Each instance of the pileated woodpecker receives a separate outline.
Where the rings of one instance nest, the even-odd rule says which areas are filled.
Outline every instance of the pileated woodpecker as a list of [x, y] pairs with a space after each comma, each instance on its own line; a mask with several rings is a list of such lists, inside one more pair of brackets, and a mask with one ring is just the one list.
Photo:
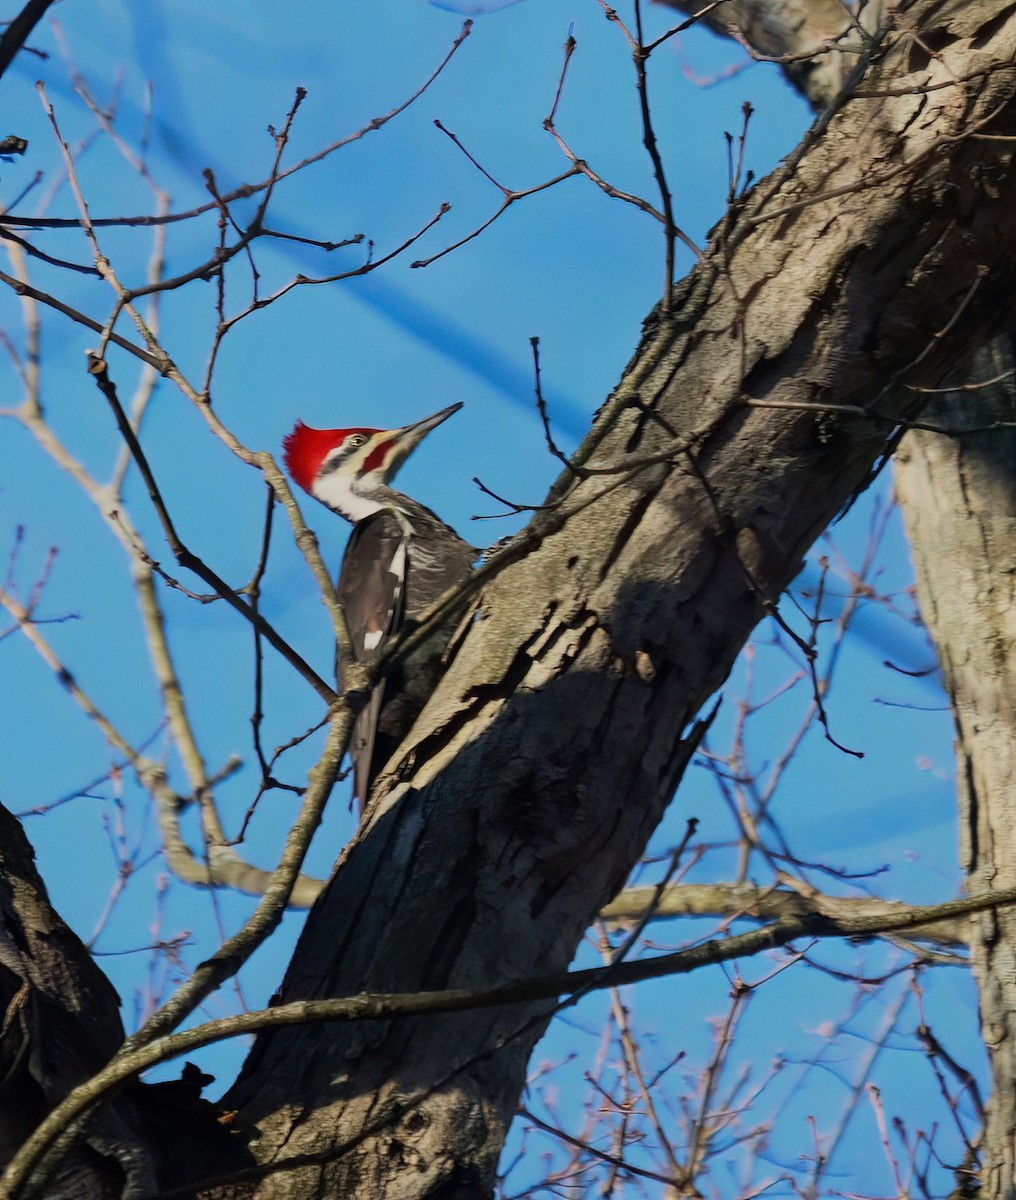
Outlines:
[[[404, 628], [410, 627], [440, 595], [466, 578], [478, 552], [426, 507], [388, 486], [403, 462], [425, 435], [463, 406], [455, 404], [415, 423], [395, 429], [356, 428], [320, 430], [298, 423], [284, 441], [284, 460], [291, 477], [309, 494], [355, 525], [343, 557], [337, 586], [357, 660], [375, 660]], [[364, 808], [371, 784], [409, 730], [440, 677], [441, 659], [453, 632], [452, 623], [442, 625], [376, 687], [355, 725], [350, 745], [354, 769], [354, 794]]]

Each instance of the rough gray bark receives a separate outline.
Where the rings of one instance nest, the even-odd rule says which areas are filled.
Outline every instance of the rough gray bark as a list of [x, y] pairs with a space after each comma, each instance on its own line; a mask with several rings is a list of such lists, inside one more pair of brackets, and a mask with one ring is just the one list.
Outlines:
[[[485, 588], [462, 631], [450, 668], [310, 919], [282, 990], [282, 999], [503, 982], [565, 968], [588, 921], [619, 886], [663, 811], [693, 748], [695, 714], [723, 679], [746, 636], [797, 570], [804, 550], [867, 476], [897, 419], [917, 404], [897, 383], [931, 384], [1006, 305], [1012, 269], [997, 253], [1016, 235], [1016, 206], [1007, 143], [971, 140], [972, 133], [1016, 135], [1016, 5], [1000, 0], [909, 5], [856, 94], [720, 227], [698, 269], [677, 291], [673, 312], [653, 314], [638, 351], [580, 453], [595, 475], [558, 481], [552, 510], [534, 520], [522, 556]], [[258, 1196], [484, 1197], [530, 1054], [550, 1010], [536, 1007], [261, 1036], [229, 1100], [261, 1133], [254, 1153], [276, 1168], [257, 1189]], [[936, 54], [930, 56], [912, 34], [933, 29]]]
[[[81, 942], [53, 911], [35, 866], [33, 852], [18, 821], [0, 806], [0, 1002], [5, 1016], [0, 1041], [0, 1073], [7, 1096], [18, 1096], [18, 1103], [0, 1105], [0, 1155], [5, 1162], [47, 1111], [73, 1087], [87, 1080], [117, 1049], [123, 1037], [116, 994]], [[82, 1183], [101, 1196], [112, 1180], [122, 1176], [111, 1147], [131, 1142], [115, 1112], [108, 1112], [101, 1117], [85, 1143], [61, 1163], [48, 1185], [53, 1200], [81, 1194]]]
[[[897, 483], [914, 552], [920, 607], [938, 648], [955, 719], [962, 864], [974, 891], [1003, 888], [1016, 880], [1016, 748], [1016, 418], [1016, 360], [1009, 337], [999, 337], [965, 363], [953, 382], [962, 384], [1005, 377], [1000, 385], [934, 397], [925, 418], [960, 433], [952, 438], [915, 430], [907, 434], [898, 457]], [[983, 1195], [1011, 1199], [1016, 1193], [1016, 916], [1009, 908], [973, 919], [971, 937], [974, 969], [980, 992], [982, 1033], [990, 1056], [993, 1086], [984, 1139]]]

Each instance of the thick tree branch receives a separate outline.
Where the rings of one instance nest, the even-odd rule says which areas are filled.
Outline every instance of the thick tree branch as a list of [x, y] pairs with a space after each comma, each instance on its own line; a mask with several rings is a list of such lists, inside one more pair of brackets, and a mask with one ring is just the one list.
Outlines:
[[902, 906], [891, 912], [833, 917], [814, 914], [784, 916], [764, 929], [716, 940], [669, 954], [489, 988], [464, 988], [396, 995], [360, 995], [328, 1000], [295, 1002], [211, 1021], [119, 1055], [65, 1100], [30, 1137], [4, 1176], [4, 1183], [15, 1195], [54, 1139], [119, 1084], [163, 1061], [186, 1054], [217, 1041], [255, 1031], [328, 1022], [352, 1022], [507, 1007], [544, 999], [578, 998], [592, 990], [613, 988], [653, 979], [689, 973], [705, 966], [746, 958], [791, 944], [799, 939], [862, 938], [893, 932], [914, 931], [1016, 903], [1016, 888], [924, 907]]
[[[835, 924], [865, 918], [893, 920], [894, 913], [906, 917], [914, 908], [901, 902], [889, 902], [870, 897], [838, 897], [822, 894], [809, 895], [783, 888], [763, 888], [753, 884], [684, 884], [670, 886], [654, 901], [656, 889], [651, 886], [629, 887], [600, 911], [600, 919], [610, 925], [625, 925], [640, 920], [648, 910], [652, 920], [690, 916], [737, 917], [762, 921], [795, 917], [828, 919]], [[928, 925], [908, 926], [912, 937], [944, 947], [966, 947], [969, 943], [969, 921], [964, 913], [958, 920], [952, 914], [935, 918]]]
[[8, 25], [0, 39], [0, 78], [4, 74], [18, 53], [24, 46], [36, 25], [55, 0], [30, 0], [23, 9]]

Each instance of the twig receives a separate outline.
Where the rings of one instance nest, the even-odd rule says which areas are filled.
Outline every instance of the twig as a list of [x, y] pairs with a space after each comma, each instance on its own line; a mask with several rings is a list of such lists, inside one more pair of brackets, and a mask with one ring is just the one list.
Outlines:
[[547, 446], [550, 453], [562, 463], [567, 470], [575, 471], [569, 458], [558, 448], [551, 432], [548, 412], [546, 403], [542, 393], [539, 345], [540, 341], [539, 337], [530, 337], [530, 343], [532, 350], [534, 374], [534, 384], [536, 405], [541, 421]]
[[[227, 203], [255, 196], [274, 183], [287, 178], [324, 159], [339, 150], [383, 128], [406, 110], [425, 94], [446, 68], [471, 32], [472, 20], [466, 20], [445, 56], [420, 87], [405, 100], [381, 116], [372, 119], [358, 130], [339, 139], [278, 174], [275, 180], [267, 179], [255, 184], [243, 184], [225, 195], [222, 199]], [[216, 209], [217, 204], [213, 201], [181, 213], [127, 217], [90, 218], [92, 229], [115, 227], [145, 227], [178, 223], [196, 218]], [[32, 228], [71, 228], [82, 227], [82, 220], [74, 218], [25, 217], [13, 214], [0, 215], [0, 224]]]
[[477, 160], [465, 147], [457, 136], [446, 128], [439, 120], [434, 120], [434, 126], [446, 135], [476, 169], [502, 194], [502, 203], [492, 216], [468, 234], [427, 258], [413, 261], [410, 266], [415, 269], [427, 267], [478, 237], [489, 228], [517, 201], [539, 193], [555, 186], [559, 183], [580, 173], [578, 168], [574, 167], [551, 179], [526, 189], [510, 189], [498, 182]]
[[166, 356], [153, 354], [134, 344], [122, 336], [114, 332], [106, 332], [104, 326], [90, 317], [59, 300], [55, 297], [11, 276], [0, 270], [0, 280], [19, 296], [33, 300], [57, 311], [68, 317], [74, 322], [101, 334], [105, 334], [106, 339], [157, 370], [161, 374], [166, 374], [170, 365]]
[[117, 396], [115, 386], [109, 377], [106, 362], [89, 351], [89, 373], [93, 376], [100, 391], [109, 403], [121, 435], [130, 449], [162, 526], [165, 537], [178, 563], [193, 572], [214, 588], [215, 592], [257, 629], [277, 651], [318, 693], [330, 705], [338, 699], [337, 694], [278, 632], [211, 568], [189, 550], [180, 540], [145, 455]]

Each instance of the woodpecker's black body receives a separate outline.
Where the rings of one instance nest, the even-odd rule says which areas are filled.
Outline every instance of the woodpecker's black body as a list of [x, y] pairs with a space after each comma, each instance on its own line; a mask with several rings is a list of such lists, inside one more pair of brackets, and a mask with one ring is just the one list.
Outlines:
[[[392, 493], [393, 508], [382, 510], [356, 523], [346, 548], [337, 587], [357, 656], [363, 662], [379, 657], [399, 633], [414, 625], [431, 604], [468, 574], [477, 552], [425, 507], [398, 493]], [[354, 763], [354, 793], [364, 805], [372, 782], [409, 731], [440, 678], [443, 655], [454, 629], [447, 621], [434, 629], [432, 635], [378, 684], [354, 729], [349, 750]], [[341, 663], [337, 672], [342, 687]]]
[[[285, 460], [292, 476], [313, 496], [355, 524], [344, 555], [337, 586], [357, 659], [366, 663], [378, 659], [404, 629], [411, 628], [436, 599], [466, 578], [478, 552], [427, 508], [387, 485], [405, 458], [426, 434], [462, 406], [456, 405], [412, 425], [393, 430], [313, 430], [299, 424], [285, 441]], [[403, 740], [440, 678], [443, 657], [452, 635], [456, 617], [436, 627], [414, 652], [378, 683], [356, 723], [349, 747], [354, 766], [354, 793], [364, 807], [373, 781]], [[343, 669], [337, 664], [341, 687]]]

